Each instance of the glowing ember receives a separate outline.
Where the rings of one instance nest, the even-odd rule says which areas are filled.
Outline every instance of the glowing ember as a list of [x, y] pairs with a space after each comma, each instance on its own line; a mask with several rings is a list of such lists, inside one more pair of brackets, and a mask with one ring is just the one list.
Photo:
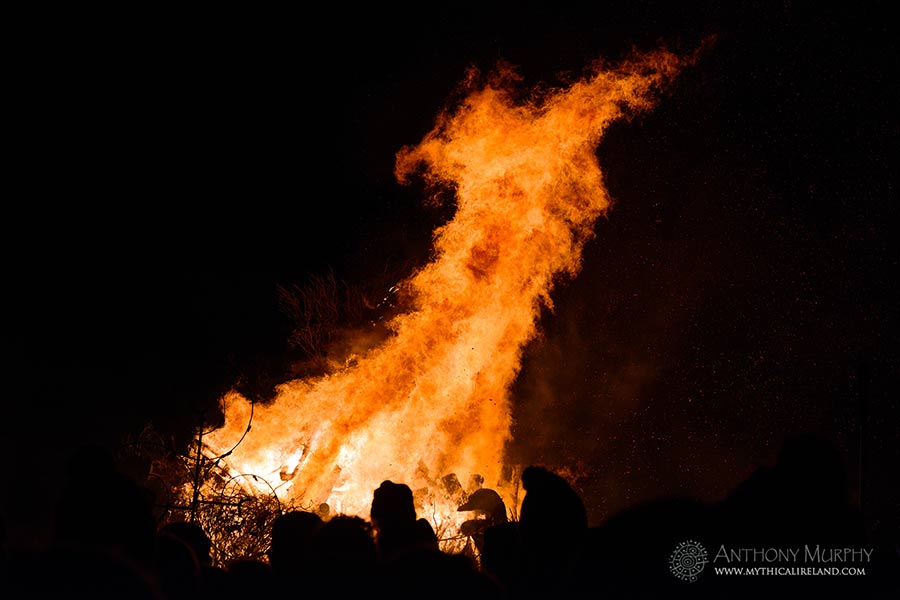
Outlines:
[[[255, 406], [251, 430], [222, 465], [232, 474], [252, 473], [266, 480], [280, 495], [314, 506], [326, 501], [334, 511], [368, 517], [373, 492], [384, 479], [405, 483], [418, 492], [421, 513], [439, 530], [462, 521], [456, 509], [460, 501], [440, 479], [454, 473], [462, 482], [483, 475], [484, 486], [498, 490], [512, 509], [517, 506], [510, 483], [503, 478], [505, 445], [511, 434], [511, 405], [508, 390], [519, 372], [522, 349], [534, 337], [541, 309], [551, 307], [550, 293], [560, 276], [574, 276], [579, 270], [583, 243], [592, 236], [595, 220], [610, 206], [595, 152], [606, 126], [631, 111], [650, 108], [654, 92], [685, 64], [682, 58], [660, 50], [609, 69], [595, 68], [590, 76], [537, 102], [514, 104], [508, 84], [515, 79], [507, 69], [482, 86], [474, 73], [466, 81], [469, 93], [457, 108], [440, 116], [435, 127], [418, 146], [404, 148], [397, 155], [396, 175], [402, 183], [422, 166], [428, 182], [455, 190], [457, 205], [454, 218], [434, 233], [434, 260], [402, 283], [411, 300], [410, 309], [391, 320], [392, 337], [339, 372], [317, 378], [283, 382], [273, 403]], [[229, 451], [246, 431], [251, 408], [249, 402], [235, 392], [224, 397], [225, 426], [204, 438], [208, 457]], [[261, 485], [255, 493], [272, 494], [269, 485]]]

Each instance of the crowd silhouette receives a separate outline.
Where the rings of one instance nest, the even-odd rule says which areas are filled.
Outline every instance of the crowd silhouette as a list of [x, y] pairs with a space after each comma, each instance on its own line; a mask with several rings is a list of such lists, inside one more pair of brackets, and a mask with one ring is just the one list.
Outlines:
[[[850, 498], [840, 454], [828, 441], [809, 434], [786, 441], [774, 467], [761, 467], [720, 502], [710, 504], [689, 500], [664, 498], [632, 507], [592, 527], [581, 497], [563, 477], [541, 466], [530, 466], [520, 473], [524, 494], [516, 521], [510, 518], [498, 494], [487, 487], [469, 495], [459, 509], [473, 514], [460, 528], [473, 539], [478, 555], [442, 551], [431, 523], [417, 514], [412, 490], [405, 483], [386, 480], [373, 492], [369, 517], [290, 510], [279, 515], [272, 526], [266, 558], [238, 558], [225, 565], [213, 565], [210, 540], [198, 524], [187, 521], [156, 526], [151, 497], [141, 485], [117, 470], [111, 456], [96, 448], [81, 449], [71, 461], [80, 468], [70, 473], [56, 504], [52, 541], [45, 547], [10, 547], [0, 520], [0, 598], [78, 598], [155, 600], [265, 598], [301, 598], [320, 593], [332, 598], [384, 597], [392, 599], [445, 598], [505, 600], [544, 598], [753, 598], [765, 595], [828, 598], [899, 598], [900, 563], [896, 535], [875, 539], [866, 532]], [[691, 581], [676, 577], [671, 564], [673, 549], [684, 540], [714, 540], [724, 548], [780, 548], [867, 549], [864, 576], [722, 577], [706, 571]], [[718, 549], [711, 545], [706, 559], [708, 567]]]

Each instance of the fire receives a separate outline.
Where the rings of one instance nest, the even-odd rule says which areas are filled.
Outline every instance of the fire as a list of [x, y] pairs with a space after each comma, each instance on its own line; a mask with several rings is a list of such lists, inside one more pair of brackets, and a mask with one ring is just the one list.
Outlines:
[[395, 174], [401, 183], [422, 174], [428, 183], [455, 191], [455, 217], [434, 232], [434, 259], [401, 284], [411, 299], [411, 307], [390, 322], [391, 337], [342, 370], [321, 377], [283, 382], [273, 402], [253, 407], [252, 430], [246, 431], [252, 405], [235, 391], [222, 398], [226, 424], [205, 438], [207, 456], [214, 457], [234, 449], [220, 464], [232, 474], [252, 473], [267, 481], [256, 493], [277, 493], [313, 506], [327, 502], [334, 511], [368, 518], [373, 492], [384, 479], [406, 483], [419, 494], [420, 512], [438, 528], [457, 521], [458, 498], [442, 491], [441, 478], [452, 473], [462, 481], [473, 479], [500, 492], [509, 507], [516, 507], [513, 483], [504, 478], [504, 448], [510, 437], [512, 414], [510, 388], [519, 372], [523, 347], [536, 336], [540, 311], [552, 308], [551, 292], [562, 277], [574, 277], [580, 269], [583, 244], [592, 237], [594, 224], [610, 205], [595, 151], [603, 133], [612, 121], [652, 106], [656, 92], [684, 66], [686, 60], [666, 51], [655, 51], [607, 68], [597, 66], [584, 78], [539, 100], [516, 104], [512, 92], [513, 72], [504, 68], [483, 84], [474, 70], [464, 83], [468, 92], [458, 106], [439, 115], [433, 130], [417, 145], [397, 152]]

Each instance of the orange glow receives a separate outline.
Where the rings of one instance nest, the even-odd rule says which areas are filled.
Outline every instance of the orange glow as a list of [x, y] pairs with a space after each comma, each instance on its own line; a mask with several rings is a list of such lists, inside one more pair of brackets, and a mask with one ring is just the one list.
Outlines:
[[[598, 67], [578, 82], [527, 103], [514, 103], [511, 83], [516, 79], [510, 71], [501, 71], [484, 84], [474, 71], [465, 83], [468, 92], [458, 106], [440, 115], [433, 130], [418, 145], [398, 151], [395, 174], [402, 183], [421, 172], [429, 183], [455, 191], [456, 216], [434, 232], [433, 260], [401, 284], [411, 300], [410, 308], [390, 321], [391, 337], [342, 370], [322, 377], [283, 382], [273, 403], [255, 406], [251, 431], [221, 464], [230, 474], [253, 473], [263, 478], [285, 497], [313, 506], [326, 501], [334, 511], [368, 518], [373, 491], [385, 479], [406, 483], [417, 493], [420, 513], [438, 529], [459, 522], [455, 501], [441, 491], [440, 478], [453, 472], [463, 484], [476, 474], [484, 476], [484, 485], [500, 492], [511, 509], [517, 506], [511, 482], [503, 480], [505, 444], [509, 441], [512, 421], [510, 388], [519, 372], [523, 348], [536, 336], [541, 310], [552, 309], [551, 292], [562, 278], [575, 276], [580, 269], [582, 249], [609, 203], [595, 151], [606, 128], [615, 120], [652, 106], [655, 95], [686, 62], [665, 50], [639, 56], [614, 67]], [[233, 391], [223, 398], [226, 425], [204, 438], [208, 457], [227, 452], [245, 432], [250, 412], [250, 402]], [[272, 493], [265, 485], [257, 493]]]

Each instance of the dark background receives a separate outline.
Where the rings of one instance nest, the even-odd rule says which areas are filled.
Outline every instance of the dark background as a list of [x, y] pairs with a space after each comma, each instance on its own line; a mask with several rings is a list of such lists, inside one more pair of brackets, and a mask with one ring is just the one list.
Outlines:
[[14, 34], [5, 86], [8, 157], [2, 244], [4, 296], [3, 513], [15, 541], [43, 540], [65, 462], [77, 446], [92, 441], [112, 448], [148, 423], [180, 440], [236, 377], [256, 371], [278, 378], [291, 354], [287, 341], [293, 325], [278, 305], [276, 288], [330, 272], [348, 283], [369, 284], [427, 261], [431, 232], [449, 213], [425, 207], [417, 184], [401, 187], [391, 175], [396, 151], [420, 140], [471, 65], [488, 71], [500, 58], [518, 66], [527, 86], [554, 83], [559, 73], [577, 74], [595, 58], [620, 59], [632, 48], [690, 51], [709, 35], [717, 40], [650, 114], [612, 126], [597, 150], [614, 206], [587, 247], [579, 277], [555, 290], [556, 312], [543, 316], [542, 337], [529, 347], [513, 393], [516, 424], [512, 460], [566, 469], [582, 493], [594, 524], [637, 502], [671, 494], [716, 501], [760, 465], [771, 464], [785, 438], [804, 431], [820, 432], [840, 448], [869, 530], [896, 536], [900, 501], [894, 482], [898, 460], [896, 237], [896, 32], [885, 3], [711, 3], [595, 2], [588, 7], [495, 3], [422, 8], [339, 7], [270, 14], [262, 10], [47, 12], [8, 19]]

